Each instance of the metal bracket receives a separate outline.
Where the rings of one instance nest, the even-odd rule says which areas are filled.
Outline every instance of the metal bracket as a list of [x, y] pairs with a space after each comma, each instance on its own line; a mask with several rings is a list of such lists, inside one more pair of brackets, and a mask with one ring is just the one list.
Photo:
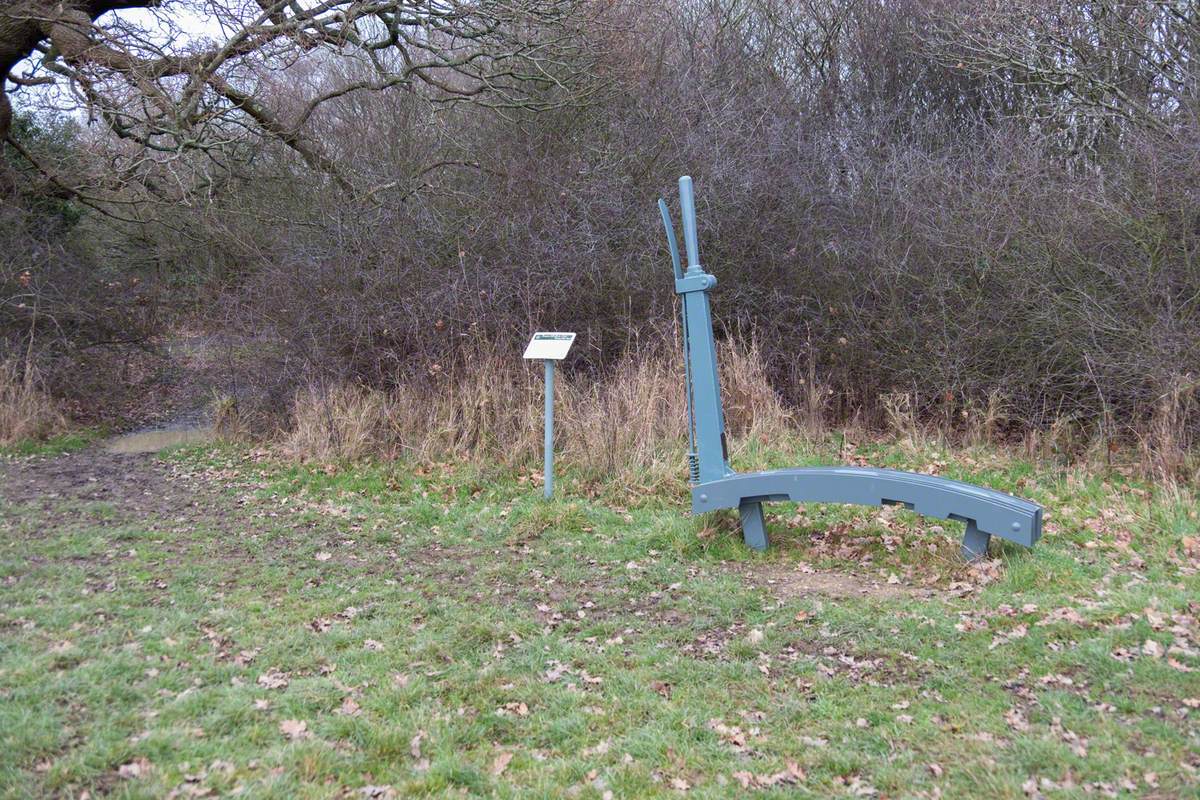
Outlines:
[[703, 292], [713, 288], [717, 285], [717, 280], [715, 276], [706, 273], [702, 274], [690, 274], [693, 270], [689, 268], [689, 270], [682, 279], [675, 279], [675, 289], [676, 293], [681, 295], [693, 292]]

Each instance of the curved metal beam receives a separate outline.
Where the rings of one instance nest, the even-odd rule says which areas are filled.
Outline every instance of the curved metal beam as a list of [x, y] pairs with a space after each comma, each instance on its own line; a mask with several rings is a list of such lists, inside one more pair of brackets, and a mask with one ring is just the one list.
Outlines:
[[828, 502], [861, 505], [901, 505], [924, 516], [965, 522], [967, 526], [964, 542], [964, 554], [970, 558], [981, 556], [986, 551], [987, 541], [993, 535], [1030, 547], [1041, 537], [1042, 509], [1037, 504], [997, 491], [935, 476], [882, 469], [849, 467], [815, 467], [737, 474], [693, 486], [693, 511], [698, 513], [727, 508], [740, 508], [748, 545], [759, 549], [766, 546], [765, 530], [759, 531], [754, 506], [766, 501]]

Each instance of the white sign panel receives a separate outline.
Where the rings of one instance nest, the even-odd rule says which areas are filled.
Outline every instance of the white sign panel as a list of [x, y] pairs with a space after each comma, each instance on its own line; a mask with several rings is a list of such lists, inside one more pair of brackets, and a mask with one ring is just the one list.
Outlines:
[[561, 360], [565, 358], [576, 336], [574, 332], [535, 332], [524, 353], [523, 358], [539, 360]]

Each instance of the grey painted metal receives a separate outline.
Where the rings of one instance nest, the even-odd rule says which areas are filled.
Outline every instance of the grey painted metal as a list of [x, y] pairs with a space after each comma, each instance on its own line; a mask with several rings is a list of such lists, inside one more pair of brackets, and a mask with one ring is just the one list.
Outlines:
[[678, 180], [687, 265], [683, 271], [671, 219], [665, 201], [658, 200], [674, 267], [676, 291], [681, 297], [689, 416], [689, 462], [694, 513], [737, 507], [746, 544], [761, 551], [769, 545], [761, 504], [768, 501], [831, 502], [864, 505], [900, 505], [926, 516], [964, 522], [962, 554], [968, 561], [985, 555], [992, 535], [1031, 547], [1041, 536], [1042, 510], [1039, 505], [1001, 492], [935, 476], [881, 469], [849, 467], [798, 468], [739, 474], [730, 468], [724, 434], [725, 430], [708, 293], [717, 282], [700, 264], [692, 182], [686, 175]]
[[553, 492], [553, 413], [554, 379], [555, 361], [547, 358], [544, 362], [545, 367], [544, 448], [544, 467], [543, 471], [544, 483], [544, 498], [551, 499]]
[[746, 545], [752, 549], [763, 551], [768, 547], [769, 541], [761, 502], [751, 501], [741, 501], [738, 506], [740, 521], [743, 532], [743, 538]]
[[965, 525], [964, 534], [961, 546], [961, 553], [964, 560], [971, 561], [985, 557], [988, 551], [991, 535], [985, 532], [980, 531], [973, 520], [967, 519]]
[[[695, 418], [693, 410], [692, 395], [691, 362], [690, 358], [685, 358], [685, 402], [687, 414], [689, 474], [695, 474], [698, 467], [695, 446]], [[668, 206], [665, 200], [660, 198], [658, 202], [661, 217], [666, 231], [667, 239], [677, 286], [683, 277], [680, 255], [674, 229], [671, 220]], [[682, 345], [685, 349], [688, 341], [687, 316], [681, 301], [680, 313]]]
[[703, 270], [698, 257], [698, 239], [691, 178], [683, 175], [679, 180], [687, 268], [676, 284], [676, 291], [680, 294], [687, 334], [685, 350], [691, 384], [689, 391], [695, 430], [695, 465], [692, 470], [693, 477], [700, 482], [717, 480], [731, 473], [725, 445], [725, 426], [718, 379], [715, 343], [712, 334], [712, 317], [707, 292], [716, 286], [716, 278]]
[[682, 280], [683, 276], [681, 261], [676, 236], [672, 223], [668, 206], [665, 199], [659, 198], [658, 205], [666, 233], [670, 255], [672, 260], [674, 275], [676, 281]]
[[[973, 522], [979, 536], [995, 535], [1030, 547], [1040, 538], [1042, 510], [1040, 506], [1008, 494], [962, 482], [923, 474], [861, 467], [815, 467], [777, 470], [752, 473], [735, 473], [725, 478], [692, 487], [692, 510], [698, 513], [728, 508], [739, 508], [745, 518], [744, 505], [768, 501], [831, 502], [864, 505], [899, 505], [928, 517]], [[981, 544], [977, 536], [969, 545], [977, 553]]]

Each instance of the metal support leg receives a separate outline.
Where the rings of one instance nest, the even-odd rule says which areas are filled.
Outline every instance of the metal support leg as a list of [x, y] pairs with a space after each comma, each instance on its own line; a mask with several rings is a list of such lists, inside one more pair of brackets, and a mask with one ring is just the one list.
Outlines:
[[961, 548], [962, 557], [967, 561], [974, 561], [986, 557], [991, 536], [990, 534], [980, 531], [973, 520], [966, 520], [965, 527]]
[[739, 512], [743, 533], [744, 542], [750, 548], [761, 551], [768, 548], [768, 539], [761, 502], [744, 502], [739, 505]]
[[543, 471], [544, 485], [544, 498], [551, 499], [553, 492], [553, 416], [554, 376], [555, 360], [546, 359], [544, 363], [545, 367], [544, 446], [544, 467]]

